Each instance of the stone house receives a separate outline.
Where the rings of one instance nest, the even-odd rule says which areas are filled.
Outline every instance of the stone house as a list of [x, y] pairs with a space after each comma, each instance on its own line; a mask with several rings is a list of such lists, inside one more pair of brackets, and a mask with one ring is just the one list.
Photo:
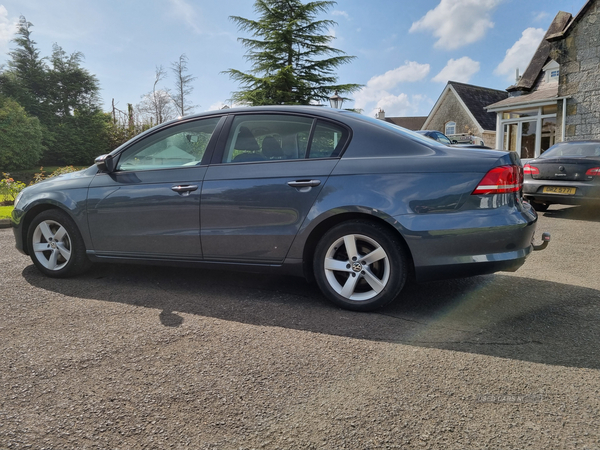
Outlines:
[[[442, 132], [452, 139], [462, 142], [482, 143], [494, 149], [496, 141], [496, 114], [485, 111], [485, 106], [507, 98], [509, 94], [505, 91], [492, 89], [451, 81], [449, 81], [434, 106], [421, 129], [426, 130], [436, 130]], [[473, 137], [478, 138], [473, 141]]]
[[555, 143], [565, 140], [588, 139], [600, 139], [600, 22], [598, 0], [588, 0], [576, 17], [566, 12], [558, 12], [527, 68], [516, 84], [507, 88], [509, 98], [487, 106], [488, 111], [496, 114], [496, 148], [518, 152], [522, 159], [537, 157]]
[[552, 46], [550, 57], [560, 65], [560, 77], [558, 85], [558, 96], [566, 99], [566, 112], [562, 115], [564, 103], [559, 104], [558, 126], [562, 128], [562, 121], [564, 117], [565, 140], [588, 139], [600, 139], [600, 2], [596, 0], [588, 0], [579, 13], [571, 19], [564, 29], [547, 37]]

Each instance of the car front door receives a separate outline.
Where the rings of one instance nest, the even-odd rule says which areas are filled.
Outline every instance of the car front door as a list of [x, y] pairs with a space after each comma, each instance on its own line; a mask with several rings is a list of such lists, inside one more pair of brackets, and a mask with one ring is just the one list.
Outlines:
[[110, 173], [98, 173], [90, 185], [88, 197], [88, 221], [94, 249], [98, 256], [114, 256], [200, 259], [202, 255], [200, 240], [200, 199], [202, 184], [207, 168], [202, 162], [208, 149], [214, 147], [213, 133], [222, 117], [212, 117], [178, 124], [151, 134], [134, 143], [119, 155], [116, 170]]
[[221, 154], [214, 154], [218, 159], [209, 166], [204, 181], [201, 202], [201, 240], [205, 259], [239, 262], [278, 263], [283, 261], [301, 225], [338, 161], [338, 156], [348, 137], [348, 131], [339, 125], [318, 121], [310, 117], [289, 115], [248, 114], [237, 116], [233, 119]]

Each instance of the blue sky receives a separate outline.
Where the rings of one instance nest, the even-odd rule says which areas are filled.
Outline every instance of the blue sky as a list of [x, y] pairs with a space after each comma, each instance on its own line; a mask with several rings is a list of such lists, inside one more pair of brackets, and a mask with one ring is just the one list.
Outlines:
[[[358, 58], [338, 70], [339, 82], [365, 84], [364, 89], [353, 95], [354, 102], [348, 102], [343, 106], [362, 108], [364, 114], [373, 115], [378, 108], [383, 108], [388, 116], [427, 115], [449, 80], [504, 90], [514, 82], [516, 68], [523, 72], [554, 16], [561, 10], [576, 15], [586, 0], [340, 0], [325, 17], [339, 23], [329, 31], [335, 37], [332, 46]], [[238, 31], [229, 15], [256, 18], [252, 0], [95, 0], [0, 0], [0, 65], [6, 62], [16, 23], [21, 14], [34, 25], [32, 36], [44, 56], [50, 56], [54, 42], [68, 53], [79, 51], [85, 55], [84, 67], [99, 78], [105, 110], [109, 111], [112, 98], [120, 108], [125, 110], [127, 103], [137, 104], [143, 95], [151, 90], [157, 64], [167, 68], [184, 53], [188, 56], [189, 73], [196, 76], [192, 98], [198, 112], [216, 109], [224, 105], [238, 86], [221, 72], [230, 68], [247, 70], [251, 67], [244, 59], [244, 49], [237, 41], [238, 37], [247, 35]], [[174, 79], [171, 75], [162, 85], [166, 88], [173, 88]]]

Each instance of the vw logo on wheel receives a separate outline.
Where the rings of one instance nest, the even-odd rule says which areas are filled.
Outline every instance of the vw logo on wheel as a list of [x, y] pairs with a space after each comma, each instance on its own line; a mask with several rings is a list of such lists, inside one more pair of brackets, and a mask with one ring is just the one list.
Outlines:
[[355, 272], [361, 272], [362, 270], [362, 265], [358, 262], [354, 262], [352, 265], [352, 270]]

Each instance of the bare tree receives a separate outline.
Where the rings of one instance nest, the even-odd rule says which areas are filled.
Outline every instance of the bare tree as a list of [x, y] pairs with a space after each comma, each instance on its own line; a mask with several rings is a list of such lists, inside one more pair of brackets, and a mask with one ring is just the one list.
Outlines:
[[166, 78], [167, 74], [162, 65], [156, 67], [155, 80], [152, 91], [142, 96], [142, 100], [137, 106], [138, 113], [148, 118], [155, 124], [160, 124], [175, 117], [175, 110], [169, 90], [164, 88], [160, 89], [158, 86], [161, 81]]
[[186, 55], [182, 54], [176, 62], [172, 63], [171, 68], [176, 77], [175, 86], [175, 92], [172, 96], [172, 99], [178, 114], [182, 117], [193, 112], [193, 108], [198, 105], [191, 105], [188, 100], [189, 96], [193, 90], [192, 82], [197, 78], [189, 74], [185, 74], [188, 70], [187, 65], [188, 59]]

